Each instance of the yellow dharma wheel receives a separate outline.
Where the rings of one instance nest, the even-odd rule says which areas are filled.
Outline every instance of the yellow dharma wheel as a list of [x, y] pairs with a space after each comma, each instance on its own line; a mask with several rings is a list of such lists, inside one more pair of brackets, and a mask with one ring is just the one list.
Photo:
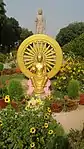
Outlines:
[[17, 54], [17, 58], [18, 64], [20, 68], [20, 69], [26, 77], [31, 78], [29, 77], [33, 77], [34, 73], [31, 70], [34, 64], [37, 60], [37, 57], [39, 51], [43, 56], [43, 60], [45, 63], [46, 67], [46, 71], [49, 78], [51, 78], [58, 73], [59, 70], [61, 66], [62, 62], [62, 51], [58, 43], [52, 38], [46, 35], [42, 34], [36, 34], [34, 35], [33, 35], [24, 40], [21, 44], [18, 50]]

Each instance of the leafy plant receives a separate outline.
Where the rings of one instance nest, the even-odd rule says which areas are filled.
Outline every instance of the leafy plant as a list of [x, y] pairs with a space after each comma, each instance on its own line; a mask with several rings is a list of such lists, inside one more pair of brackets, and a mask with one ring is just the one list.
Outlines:
[[69, 145], [69, 149], [84, 149], [84, 127], [81, 131], [75, 130], [72, 129], [68, 135]]
[[78, 58], [73, 58], [66, 55], [64, 55], [64, 59], [65, 58], [61, 68], [59, 72], [55, 77], [53, 81], [52, 79], [52, 88], [53, 88], [55, 93], [57, 94], [57, 91], [62, 92], [60, 93], [64, 95], [67, 94], [67, 90], [68, 82], [72, 79], [77, 79], [79, 81], [80, 85], [80, 92], [84, 92], [84, 63], [83, 59], [80, 58], [78, 61]]
[[14, 63], [12, 63], [10, 64], [11, 68], [15, 68], [16, 66], [16, 64]]
[[74, 100], [77, 96], [78, 98], [79, 92], [79, 84], [78, 80], [77, 80], [71, 79], [73, 80], [70, 80], [67, 90], [68, 91], [68, 95], [70, 98], [74, 98]]
[[4, 82], [3, 85], [1, 81], [0, 83], [0, 97], [2, 98], [7, 95], [8, 95], [8, 91], [7, 86]]
[[0, 71], [2, 71], [4, 67], [2, 62], [1, 64], [0, 62]]
[[11, 99], [13, 99], [17, 101], [20, 100], [24, 93], [23, 94], [23, 89], [21, 84], [20, 81], [13, 79], [9, 82], [8, 91]]
[[6, 55], [1, 53], [0, 54], [0, 62], [4, 63], [6, 59]]

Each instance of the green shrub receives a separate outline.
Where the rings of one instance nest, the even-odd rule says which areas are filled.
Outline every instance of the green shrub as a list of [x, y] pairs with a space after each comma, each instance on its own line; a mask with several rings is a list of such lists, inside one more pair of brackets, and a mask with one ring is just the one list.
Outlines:
[[6, 55], [1, 53], [0, 54], [0, 62], [4, 63], [6, 59]]
[[76, 98], [79, 94], [79, 84], [78, 80], [73, 79], [69, 81], [68, 90], [67, 88], [68, 92], [68, 96], [71, 98]]
[[16, 68], [16, 64], [15, 63], [11, 63], [10, 66], [12, 68]]
[[20, 81], [14, 79], [10, 81], [8, 88], [9, 94], [12, 100], [13, 99], [14, 99], [18, 101], [19, 100], [21, 100], [21, 98], [23, 95], [23, 89], [21, 84]]
[[84, 127], [81, 131], [75, 130], [72, 129], [68, 135], [69, 145], [69, 149], [84, 149]]
[[0, 63], [0, 71], [2, 71], [4, 67], [3, 63]]

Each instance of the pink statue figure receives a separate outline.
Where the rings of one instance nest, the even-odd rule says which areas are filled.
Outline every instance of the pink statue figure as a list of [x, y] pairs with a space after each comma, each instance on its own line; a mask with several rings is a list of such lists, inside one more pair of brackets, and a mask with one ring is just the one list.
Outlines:
[[30, 95], [33, 93], [34, 89], [34, 87], [33, 87], [31, 79], [29, 79], [27, 85], [28, 85], [28, 89], [27, 94]]
[[51, 80], [50, 82], [49, 78], [44, 89], [44, 90], [46, 96], [50, 95], [50, 89], [49, 88], [51, 84]]

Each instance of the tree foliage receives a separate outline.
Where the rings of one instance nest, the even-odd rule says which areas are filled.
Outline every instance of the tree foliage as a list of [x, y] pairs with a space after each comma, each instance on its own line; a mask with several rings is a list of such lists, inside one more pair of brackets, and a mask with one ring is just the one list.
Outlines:
[[5, 22], [5, 17], [6, 19], [5, 12], [6, 12], [4, 6], [5, 8], [5, 5], [3, 1], [4, 0], [0, 0], [0, 45], [1, 43], [1, 31]]
[[17, 48], [15, 47], [21, 43], [19, 42], [21, 42], [26, 38], [33, 34], [32, 31], [27, 30], [29, 29], [21, 28], [21, 26], [19, 24], [19, 23], [15, 18], [11, 17], [10, 18], [5, 15], [5, 11], [6, 12], [4, 7], [5, 5], [3, 1], [4, 0], [0, 0], [0, 52], [5, 53], [9, 53], [12, 49]]
[[83, 33], [84, 33], [84, 22], [77, 22], [75, 23], [70, 24], [66, 27], [59, 30], [61, 31], [57, 34], [56, 39], [60, 45], [61, 46], [63, 46], [69, 42], [77, 37]]
[[63, 48], [62, 48], [65, 53], [69, 53], [71, 50], [75, 55], [79, 56], [77, 55], [84, 57], [84, 33], [82, 34], [78, 37], [74, 39], [74, 40], [63, 46]]
[[4, 0], [0, 0], [0, 24], [2, 27], [5, 16], [5, 12], [6, 12], [4, 7], [5, 5], [3, 1]]
[[15, 41], [16, 43], [19, 39], [20, 40], [21, 27], [19, 25], [18, 21], [14, 18], [10, 17], [12, 18], [6, 18], [6, 23], [5, 23], [1, 32], [1, 42], [3, 46], [3, 47], [7, 47], [7, 52], [10, 52], [10, 48], [15, 46]]
[[22, 28], [21, 30], [20, 39], [22, 41], [26, 39], [28, 37], [32, 35], [33, 35], [32, 31], [30, 31], [26, 28]]

